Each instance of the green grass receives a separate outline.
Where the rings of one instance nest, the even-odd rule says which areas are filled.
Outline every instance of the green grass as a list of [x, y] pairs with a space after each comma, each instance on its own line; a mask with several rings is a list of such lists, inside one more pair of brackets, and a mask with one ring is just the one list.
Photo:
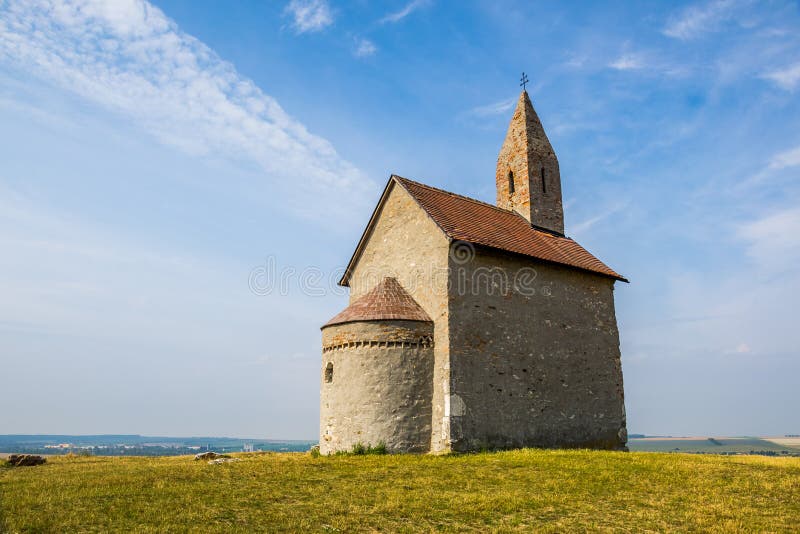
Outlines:
[[0, 532], [73, 532], [134, 531], [141, 532], [378, 531], [523, 532], [606, 531], [788, 531], [797, 528], [800, 515], [800, 458], [604, 452], [523, 450], [519, 451], [445, 456], [379, 455], [348, 455], [312, 458], [309, 454], [241, 454], [241, 461], [217, 466], [193, 461], [191, 457], [131, 458], [85, 457], [54, 457], [41, 467], [0, 469]]

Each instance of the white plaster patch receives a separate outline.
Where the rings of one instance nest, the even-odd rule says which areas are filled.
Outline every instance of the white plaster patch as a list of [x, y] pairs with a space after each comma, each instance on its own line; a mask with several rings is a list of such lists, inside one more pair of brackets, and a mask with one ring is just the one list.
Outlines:
[[447, 402], [446, 408], [449, 412], [451, 416], [464, 416], [466, 413], [466, 405], [461, 397], [455, 394], [449, 395], [449, 402]]

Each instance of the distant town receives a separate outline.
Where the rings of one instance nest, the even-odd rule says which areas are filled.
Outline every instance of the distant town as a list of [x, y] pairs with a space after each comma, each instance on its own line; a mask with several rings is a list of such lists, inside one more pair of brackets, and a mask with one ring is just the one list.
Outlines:
[[317, 441], [286, 440], [246, 439], [221, 437], [162, 437], [131, 435], [95, 435], [83, 436], [61, 435], [0, 435], [0, 453], [18, 453], [60, 455], [65, 454], [115, 456], [171, 456], [193, 454], [209, 450], [220, 452], [254, 452], [261, 451], [284, 452], [300, 452], [309, 450]]
[[[84, 436], [62, 435], [0, 435], [0, 454], [24, 453], [45, 455], [148, 456], [172, 456], [196, 454], [203, 451], [228, 452], [305, 452], [318, 443], [314, 440], [287, 440], [249, 439], [222, 437], [164, 437], [133, 435], [92, 435]], [[800, 434], [788, 434], [778, 437], [701, 437], [658, 436], [639, 434], [630, 434], [628, 444], [630, 451], [668, 452], [702, 454], [784, 456], [800, 456]]]

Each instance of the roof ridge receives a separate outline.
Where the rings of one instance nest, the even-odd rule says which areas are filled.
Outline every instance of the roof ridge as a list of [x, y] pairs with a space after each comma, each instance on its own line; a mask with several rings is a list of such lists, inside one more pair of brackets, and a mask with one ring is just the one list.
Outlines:
[[[504, 213], [509, 213], [525, 219], [522, 215], [515, 211], [502, 208], [495, 205], [466, 196], [462, 195], [413, 180], [394, 174], [391, 176], [401, 181], [409, 182], [415, 185], [419, 186], [465, 200], [485, 206]], [[534, 229], [539, 230], [535, 226]]]
[[[506, 214], [511, 214], [524, 220], [526, 224], [534, 230], [543, 234], [558, 238], [574, 241], [571, 237], [533, 224], [522, 215], [514, 210], [508, 210], [492, 204], [478, 200], [468, 196], [462, 195], [413, 180], [394, 174], [390, 176], [401, 182], [406, 182], [434, 191], [442, 193], [487, 207]], [[445, 233], [449, 235], [447, 231], [443, 229]]]
[[392, 174], [341, 280], [340, 285], [348, 285], [349, 278], [384, 204], [394, 185], [399, 185], [404, 192], [410, 196], [449, 241], [463, 241], [533, 258], [544, 261], [592, 272], [622, 281], [629, 282], [568, 236], [537, 227], [516, 211], [506, 209], [475, 199]]

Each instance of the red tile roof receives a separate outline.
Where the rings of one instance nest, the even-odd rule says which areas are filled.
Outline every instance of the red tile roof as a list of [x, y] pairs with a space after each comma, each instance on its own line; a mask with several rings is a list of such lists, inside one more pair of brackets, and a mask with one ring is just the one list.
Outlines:
[[572, 239], [533, 227], [528, 220], [517, 213], [466, 197], [435, 188], [397, 176], [391, 176], [393, 180], [402, 186], [419, 204], [450, 239], [457, 240], [519, 254], [546, 261], [589, 271], [627, 282], [625, 278], [607, 266]]
[[325, 324], [323, 328], [333, 325], [357, 321], [390, 320], [403, 320], [431, 322], [431, 318], [403, 288], [395, 278], [386, 277], [374, 288], [366, 294], [355, 301]]

